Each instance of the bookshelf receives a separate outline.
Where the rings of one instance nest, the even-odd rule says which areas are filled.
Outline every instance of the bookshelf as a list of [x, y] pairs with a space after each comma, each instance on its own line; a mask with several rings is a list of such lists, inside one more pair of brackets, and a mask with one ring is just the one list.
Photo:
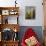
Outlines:
[[[15, 34], [16, 34], [17, 38], [19, 37], [17, 36], [19, 31], [18, 17], [19, 18], [19, 7], [0, 7], [0, 34], [1, 36], [0, 36], [1, 38], [0, 38], [0, 46], [18, 46], [18, 42], [19, 42], [19, 40], [15, 38]], [[11, 38], [14, 38], [9, 40], [10, 37], [9, 36], [11, 35]], [[12, 17], [12, 18], [9, 18], [9, 17]], [[4, 35], [5, 37], [2, 37]], [[5, 34], [5, 32], [7, 33]], [[9, 31], [10, 33], [8, 33]], [[10, 34], [12, 32], [12, 34]], [[7, 35], [7, 36], [5, 36], [5, 35]], [[12, 36], [13, 33], [13, 36]], [[4, 34], [5, 34], [5, 35]], [[7, 36], [8, 36], [8, 37]], [[6, 37], [7, 37], [7, 38]], [[3, 39], [4, 38], [4, 39]], [[6, 40], [5, 39], [6, 39]], [[8, 40], [7, 40], [8, 39]]]

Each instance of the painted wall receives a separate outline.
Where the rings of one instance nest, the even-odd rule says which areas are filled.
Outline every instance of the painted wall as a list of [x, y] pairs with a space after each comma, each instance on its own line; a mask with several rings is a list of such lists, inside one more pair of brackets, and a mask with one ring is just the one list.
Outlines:
[[[19, 22], [20, 26], [43, 26], [43, 11], [42, 0], [30, 0], [32, 1], [28, 0], [20, 0], [22, 1], [18, 0], [17, 1], [20, 8], [19, 11], [19, 16], [20, 14], [19, 18]], [[36, 18], [33, 20], [25, 20], [25, 6], [35, 6], [36, 10]], [[0, 0], [0, 6], [4, 7], [4, 6], [6, 7], [9, 6], [7, 7], [11, 6], [15, 6], [15, 5], [14, 1], [16, 0]], [[12, 18], [11, 16], [10, 18]], [[10, 19], [9, 18], [9, 20], [10, 20]]]
[[[22, 26], [24, 25], [25, 26], [42, 26], [43, 24], [42, 20], [43, 22], [43, 9], [42, 11], [43, 7], [42, 4], [42, 0], [30, 0], [32, 1], [28, 0], [26, 0], [21, 3], [21, 7], [20, 10], [21, 8], [20, 14], [21, 14], [19, 19]], [[35, 6], [36, 8], [36, 19], [34, 20], [25, 20], [25, 6]], [[20, 19], [21, 17], [21, 21]]]
[[[38, 36], [41, 42], [43, 41], [42, 37], [43, 39], [43, 32], [42, 27], [38, 27], [41, 26], [43, 26], [44, 22], [43, 24], [44, 17], [43, 19], [44, 15], [43, 17], [43, 11], [42, 0], [20, 0], [22, 1], [18, 0], [17, 1], [20, 8], [19, 11], [19, 16], [20, 14], [19, 18], [19, 22], [20, 26], [34, 26], [32, 28], [34, 29]], [[35, 20], [25, 20], [25, 6], [35, 6], [36, 10], [36, 16]], [[16, 0], [0, 0], [0, 7], [4, 7], [5, 6], [6, 7], [15, 6], [15, 5], [14, 1]], [[20, 37], [20, 41], [22, 37], [22, 36], [25, 31], [26, 28], [27, 30], [27, 27], [19, 27], [21, 28], [20, 31], [20, 35], [19, 33]], [[9, 20], [10, 20], [9, 23], [10, 23], [12, 17], [10, 15]], [[14, 22], [16, 21], [14, 20], [16, 18], [14, 16], [14, 19], [13, 19], [14, 21], [11, 21]], [[35, 26], [37, 27], [34, 27]], [[22, 34], [22, 35], [21, 36], [21, 34]]]

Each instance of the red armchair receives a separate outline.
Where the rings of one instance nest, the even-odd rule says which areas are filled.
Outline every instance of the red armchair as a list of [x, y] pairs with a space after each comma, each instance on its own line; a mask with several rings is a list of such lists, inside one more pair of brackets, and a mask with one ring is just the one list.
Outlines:
[[35, 37], [37, 37], [36, 33], [31, 29], [33, 28], [28, 28], [26, 32], [25, 33], [24, 37], [22, 39], [21, 46], [41, 46], [41, 45], [37, 38]]

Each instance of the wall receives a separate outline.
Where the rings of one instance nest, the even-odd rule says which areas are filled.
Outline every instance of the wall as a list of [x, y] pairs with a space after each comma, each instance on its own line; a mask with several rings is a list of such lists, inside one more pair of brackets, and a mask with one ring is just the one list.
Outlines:
[[[21, 0], [21, 6], [20, 10], [21, 8], [20, 14], [20, 18], [19, 17], [20, 22], [20, 25], [25, 26], [42, 26], [43, 25], [43, 21], [42, 23], [43, 19], [43, 9], [42, 11], [43, 7], [42, 4], [42, 0], [30, 0], [32, 1], [28, 0], [24, 0], [26, 1]], [[25, 20], [25, 6], [35, 6], [36, 8], [36, 19], [34, 20]], [[22, 1], [23, 1], [23, 2], [22, 3]], [[21, 21], [20, 19], [21, 18]]]
[[[43, 39], [42, 39], [43, 37], [43, 33], [42, 26], [45, 26], [43, 25], [44, 23], [43, 22], [44, 18], [43, 13], [43, 9], [42, 2], [44, 1], [40, 0], [20, 0], [22, 1], [18, 0], [17, 1], [20, 8], [19, 11], [19, 16], [20, 14], [19, 18], [19, 22], [20, 26], [37, 26], [35, 27], [31, 27], [35, 29], [35, 31], [40, 39], [41, 43]], [[25, 6], [35, 6], [36, 10], [36, 18], [33, 20], [25, 20]], [[0, 6], [2, 7], [6, 6], [5, 7], [9, 6], [7, 7], [14, 6], [15, 5], [14, 1], [16, 0], [0, 0]], [[26, 27], [22, 28], [24, 27], [20, 27], [21, 29], [20, 28], [20, 33], [24, 34], [23, 33], [24, 30], [25, 32]], [[13, 17], [9, 17], [9, 21], [11, 18]], [[21, 36], [21, 34], [19, 35]], [[14, 17], [14, 19], [15, 19], [15, 18]], [[13, 20], [13, 22], [14, 22], [14, 21]], [[42, 27], [39, 27], [40, 26]], [[21, 38], [22, 37], [20, 37], [20, 38]]]
[[[44, 22], [43, 24], [43, 11], [42, 0], [30, 0], [32, 1], [28, 0], [20, 0], [22, 1], [18, 0], [17, 1], [20, 8], [19, 13], [20, 17], [19, 15], [19, 22], [20, 26], [43, 26]], [[25, 20], [25, 6], [35, 6], [36, 10], [36, 18], [33, 20]], [[15, 5], [14, 1], [16, 0], [8, 0], [10, 1], [6, 0], [0, 0], [0, 6], [3, 6], [1, 7], [6, 6], [14, 6]], [[11, 17], [10, 16], [10, 18], [11, 18]]]

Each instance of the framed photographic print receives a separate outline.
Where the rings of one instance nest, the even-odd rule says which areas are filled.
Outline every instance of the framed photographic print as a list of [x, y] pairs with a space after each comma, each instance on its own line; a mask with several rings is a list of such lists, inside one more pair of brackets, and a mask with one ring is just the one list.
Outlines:
[[26, 6], [25, 9], [25, 19], [35, 19], [36, 14], [35, 13], [36, 11], [34, 6]]
[[9, 10], [2, 10], [2, 15], [9, 15]]
[[14, 15], [14, 10], [13, 9], [9, 11], [9, 13], [10, 15]]
[[9, 13], [11, 15], [16, 15], [18, 12], [15, 10], [10, 10]]
[[12, 11], [11, 10], [10, 15], [14, 15], [14, 12]]

